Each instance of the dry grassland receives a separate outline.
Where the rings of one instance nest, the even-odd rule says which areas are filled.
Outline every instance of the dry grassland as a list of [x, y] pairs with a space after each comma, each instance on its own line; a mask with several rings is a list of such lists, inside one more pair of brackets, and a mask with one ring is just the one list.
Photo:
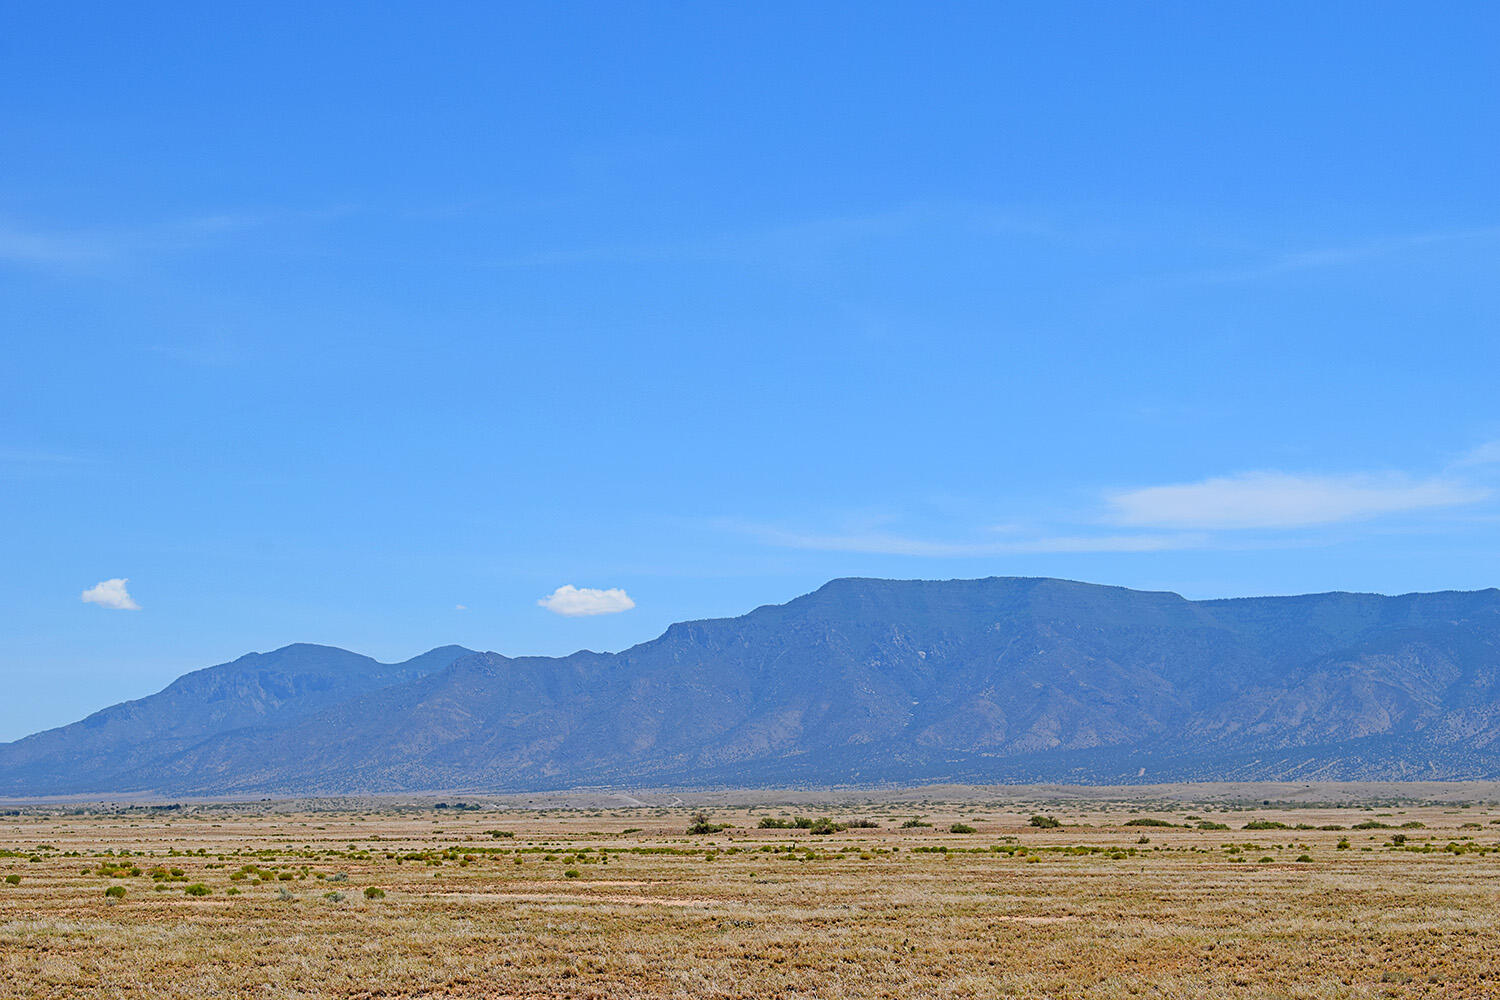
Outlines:
[[[1352, 801], [1241, 805], [1182, 796], [1110, 801], [1014, 794], [922, 800], [921, 792], [830, 806], [760, 794], [752, 807], [718, 804], [707, 811], [732, 829], [689, 836], [690, 806], [529, 809], [478, 797], [481, 809], [366, 803], [24, 808], [0, 820], [0, 885], [0, 996], [76, 998], [572, 997], [795, 998], [1481, 997], [1500, 993], [1500, 806]], [[831, 832], [757, 828], [763, 817], [792, 823], [797, 816], [880, 824]], [[1028, 825], [1033, 813], [1057, 818], [1056, 829]]]

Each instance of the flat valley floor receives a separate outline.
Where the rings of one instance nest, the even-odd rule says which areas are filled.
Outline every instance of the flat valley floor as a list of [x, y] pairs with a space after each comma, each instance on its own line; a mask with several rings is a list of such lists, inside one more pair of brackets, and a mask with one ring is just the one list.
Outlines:
[[[550, 997], [815, 998], [1500, 997], [1500, 810], [1493, 788], [1180, 786], [1172, 790], [918, 789], [895, 793], [729, 793], [498, 799], [474, 794], [445, 800], [90, 806], [9, 806], [0, 813], [0, 997], [197, 998]], [[721, 831], [687, 834], [699, 810]], [[1059, 827], [1031, 825], [1031, 816], [1055, 818]]]

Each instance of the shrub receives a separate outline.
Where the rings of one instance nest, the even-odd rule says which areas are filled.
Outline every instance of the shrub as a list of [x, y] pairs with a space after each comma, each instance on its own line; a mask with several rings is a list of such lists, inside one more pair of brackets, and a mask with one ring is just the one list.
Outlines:
[[1289, 829], [1288, 825], [1281, 822], [1269, 820], [1254, 820], [1241, 827], [1245, 830], [1280, 830]]
[[184, 891], [186, 895], [198, 897], [205, 896], [211, 894], [211, 889], [203, 883], [194, 883], [185, 887]]
[[1350, 840], [1346, 837], [1341, 837], [1337, 843], [1336, 849], [1341, 850], [1346, 850], [1350, 849]]
[[793, 828], [793, 823], [787, 820], [767, 816], [761, 819], [759, 823], [759, 828], [764, 829], [788, 829]]
[[1058, 828], [1062, 825], [1058, 820], [1051, 816], [1038, 814], [1030, 817], [1027, 823], [1032, 827], [1045, 829]]
[[1360, 830], [1389, 829], [1390, 825], [1374, 820], [1367, 820], [1354, 825], [1351, 829]]
[[949, 828], [949, 832], [956, 834], [968, 834], [977, 832], [976, 828], [970, 825], [959, 822], [952, 824]]
[[581, 871], [575, 868], [571, 868], [564, 871], [564, 876], [569, 879], [581, 877]]
[[918, 818], [914, 818], [905, 822], [901, 825], [901, 829], [928, 828], [932, 827], [931, 823], [925, 822]]
[[807, 828], [809, 832], [815, 835], [830, 835], [844, 829], [844, 825], [836, 822], [826, 817], [821, 817], [810, 824]]
[[1207, 820], [1203, 820], [1196, 824], [1197, 828], [1201, 830], [1229, 830], [1230, 828], [1228, 824], [1221, 823]]
[[699, 811], [693, 815], [693, 821], [686, 831], [688, 835], [699, 835], [716, 833], [729, 828], [731, 824], [716, 824], [711, 822], [708, 813]]
[[21, 876], [18, 874], [9, 874], [5, 876], [5, 883], [9, 885], [18, 885], [21, 881]]
[[872, 829], [879, 828], [879, 823], [875, 821], [867, 819], [857, 819], [849, 821], [842, 825], [848, 828], [865, 829]]
[[492, 829], [485, 832], [493, 839], [502, 839], [515, 837], [513, 831]]
[[1311, 856], [1307, 854], [1303, 854], [1297, 857], [1296, 861], [1300, 863], [1306, 863], [1314, 861]]
[[126, 894], [126, 890], [124, 886], [118, 885], [113, 885], [106, 888], [104, 894], [107, 898], [114, 899], [123, 898]]
[[386, 894], [383, 889], [375, 887], [366, 887], [363, 892], [364, 898], [372, 900], [384, 899]]
[[1128, 821], [1123, 825], [1127, 827], [1174, 827], [1178, 825], [1169, 821], [1150, 817], [1143, 817]]

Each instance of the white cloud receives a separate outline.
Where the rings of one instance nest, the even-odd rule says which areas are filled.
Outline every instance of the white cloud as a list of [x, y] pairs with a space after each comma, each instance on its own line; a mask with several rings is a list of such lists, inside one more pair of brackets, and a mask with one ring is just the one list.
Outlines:
[[132, 599], [127, 589], [128, 578], [115, 578], [105, 580], [82, 592], [81, 600], [86, 603], [93, 603], [105, 608], [116, 610], [140, 610], [140, 606]]
[[1410, 511], [1472, 503], [1488, 497], [1488, 490], [1445, 479], [1414, 480], [1400, 475], [1370, 476], [1321, 476], [1262, 471], [1118, 492], [1108, 497], [1111, 520], [1124, 526], [1202, 530], [1304, 527]]
[[468, 607], [463, 604], [455, 604], [455, 610], [460, 611], [467, 611]]
[[635, 608], [635, 603], [622, 588], [605, 589], [579, 588], [570, 585], [559, 586], [552, 594], [539, 600], [537, 604], [556, 614], [573, 617], [620, 613]]

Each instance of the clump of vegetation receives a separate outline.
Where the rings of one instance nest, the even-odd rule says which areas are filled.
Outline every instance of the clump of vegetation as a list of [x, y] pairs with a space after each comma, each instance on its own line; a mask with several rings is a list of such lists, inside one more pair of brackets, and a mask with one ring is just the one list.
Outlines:
[[210, 895], [212, 890], [206, 885], [202, 883], [192, 883], [184, 888], [184, 893], [189, 896], [200, 897]]
[[104, 896], [109, 899], [118, 899], [123, 898], [126, 894], [126, 890], [124, 886], [120, 885], [111, 885], [105, 889]]
[[1123, 826], [1130, 827], [1174, 827], [1178, 825], [1169, 821], [1152, 817], [1142, 817], [1127, 821]]
[[1300, 855], [1295, 860], [1300, 863], [1305, 863], [1312, 862], [1313, 858], [1309, 855], [1304, 853]]
[[1241, 827], [1245, 830], [1280, 830], [1291, 829], [1288, 825], [1279, 821], [1267, 820], [1254, 820]]
[[1213, 830], [1218, 831], [1231, 829], [1228, 824], [1207, 820], [1202, 820], [1196, 824], [1197, 829], [1204, 830]]
[[790, 829], [794, 827], [793, 821], [767, 816], [762, 818], [759, 823], [759, 828], [764, 829]]
[[924, 821], [919, 818], [913, 818], [901, 824], [901, 829], [930, 828], [932, 824]]
[[1355, 830], [1389, 829], [1391, 825], [1375, 820], [1366, 820], [1356, 824], [1352, 828]]
[[956, 834], [969, 834], [977, 832], [977, 828], [973, 826], [959, 822], [955, 822], [949, 828], [949, 832]]
[[1028, 821], [1028, 825], [1035, 828], [1048, 829], [1060, 828], [1062, 825], [1060, 821], [1049, 815], [1045, 815], [1037, 814], [1030, 817]]
[[690, 835], [700, 835], [716, 833], [731, 828], [731, 824], [725, 823], [716, 824], [711, 822], [711, 818], [708, 813], [700, 811], [694, 814], [692, 823], [685, 832]]
[[386, 894], [383, 889], [376, 887], [366, 887], [363, 892], [364, 898], [370, 900], [375, 900], [384, 899]]
[[4, 882], [8, 885], [19, 885], [21, 881], [21, 875], [12, 873], [5, 876]]
[[514, 832], [506, 830], [493, 829], [485, 831], [492, 839], [505, 839], [514, 837]]
[[571, 868], [564, 871], [564, 877], [571, 879], [581, 877], [581, 871], [575, 868]]

